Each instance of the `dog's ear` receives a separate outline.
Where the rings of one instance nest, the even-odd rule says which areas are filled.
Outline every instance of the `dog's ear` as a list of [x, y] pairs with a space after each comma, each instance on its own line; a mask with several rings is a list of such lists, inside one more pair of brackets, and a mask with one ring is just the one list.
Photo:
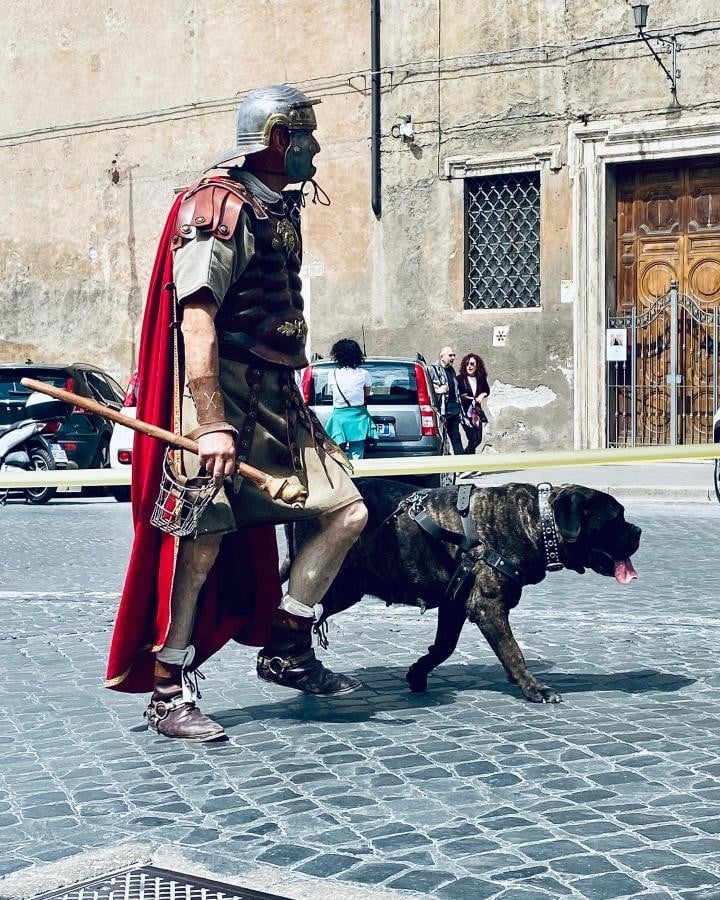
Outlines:
[[563, 489], [559, 492], [552, 506], [558, 528], [563, 538], [570, 543], [576, 542], [579, 537], [587, 515], [588, 503], [588, 498], [582, 488], [574, 488]]

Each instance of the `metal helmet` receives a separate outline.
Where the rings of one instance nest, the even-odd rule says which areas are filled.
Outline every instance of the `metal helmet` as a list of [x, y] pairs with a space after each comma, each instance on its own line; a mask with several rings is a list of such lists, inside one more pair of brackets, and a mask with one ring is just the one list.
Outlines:
[[261, 151], [269, 145], [272, 128], [276, 125], [284, 125], [289, 131], [292, 139], [294, 132], [310, 132], [318, 127], [313, 107], [320, 99], [312, 100], [299, 90], [287, 84], [260, 87], [250, 92], [241, 102], [237, 109], [236, 122], [236, 146], [222, 154], [215, 160], [210, 168], [231, 167], [238, 160], [250, 154]]

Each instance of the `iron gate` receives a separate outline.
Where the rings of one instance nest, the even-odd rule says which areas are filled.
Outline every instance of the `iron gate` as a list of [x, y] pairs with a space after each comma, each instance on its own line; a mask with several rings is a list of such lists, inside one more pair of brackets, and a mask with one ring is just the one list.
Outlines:
[[668, 293], [660, 297], [644, 312], [638, 315], [635, 309], [624, 315], [610, 315], [607, 327], [627, 330], [627, 357], [622, 361], [608, 362], [607, 443], [609, 447], [649, 445], [669, 445], [713, 442], [712, 419], [718, 404], [718, 342], [720, 319], [718, 306], [702, 306], [695, 298], [679, 292], [677, 282], [673, 281]]

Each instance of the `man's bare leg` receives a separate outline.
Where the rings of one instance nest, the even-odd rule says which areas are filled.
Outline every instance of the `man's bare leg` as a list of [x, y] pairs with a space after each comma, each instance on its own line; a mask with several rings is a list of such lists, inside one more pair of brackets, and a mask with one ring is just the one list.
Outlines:
[[171, 623], [165, 645], [156, 655], [155, 670], [155, 689], [146, 713], [150, 727], [166, 736], [202, 742], [217, 740], [226, 737], [222, 726], [206, 717], [195, 705], [195, 692], [184, 672], [191, 667], [195, 648], [190, 644], [195, 618], [198, 595], [217, 557], [222, 535], [201, 535], [194, 539], [187, 538], [180, 541], [171, 601]]
[[322, 518], [320, 533], [304, 546], [294, 561], [290, 572], [289, 593], [284, 596], [274, 620], [268, 642], [258, 655], [258, 674], [262, 679], [310, 693], [329, 696], [349, 693], [362, 685], [357, 679], [330, 671], [316, 658], [312, 645], [312, 628], [322, 613], [322, 608], [318, 606], [340, 568], [347, 553], [359, 536], [367, 521], [367, 509], [362, 501], [357, 501]]
[[222, 537], [221, 533], [181, 539], [176, 564], [171, 603], [171, 622], [164, 648], [158, 653], [158, 658], [162, 659], [163, 649], [170, 648], [183, 650], [189, 646], [195, 619], [198, 595], [217, 557]]
[[309, 607], [321, 602], [330, 585], [337, 574], [348, 552], [358, 538], [367, 521], [367, 509], [361, 500], [320, 518], [321, 531], [301, 548], [294, 561], [290, 571], [288, 591], [292, 598]]

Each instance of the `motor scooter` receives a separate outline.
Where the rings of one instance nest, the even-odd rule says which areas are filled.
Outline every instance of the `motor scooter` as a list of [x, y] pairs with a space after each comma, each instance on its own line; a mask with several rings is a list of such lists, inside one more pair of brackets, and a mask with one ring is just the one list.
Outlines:
[[[49, 422], [63, 420], [71, 411], [71, 407], [65, 403], [38, 392], [32, 392], [25, 402], [23, 417], [19, 421], [0, 427], [0, 472], [6, 473], [33, 470], [52, 470], [69, 468], [69, 463], [65, 450], [54, 438], [52, 433], [45, 433]], [[27, 503], [40, 504], [48, 503], [57, 492], [57, 486], [23, 489]], [[0, 490], [0, 503], [5, 504], [9, 495], [10, 489]]]

